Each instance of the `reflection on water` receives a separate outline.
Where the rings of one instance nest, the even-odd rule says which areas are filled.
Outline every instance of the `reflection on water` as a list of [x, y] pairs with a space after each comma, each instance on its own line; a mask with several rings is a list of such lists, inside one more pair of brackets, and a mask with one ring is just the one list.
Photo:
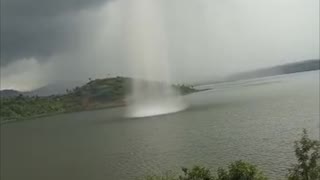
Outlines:
[[196, 164], [205, 165], [216, 168], [234, 160], [243, 159], [258, 165], [273, 179], [277, 179], [286, 175], [286, 169], [291, 163], [295, 162], [293, 150], [293, 141], [298, 138], [302, 128], [307, 128], [312, 138], [317, 138], [319, 134], [319, 71], [267, 78], [255, 80], [256, 86], [241, 82], [229, 83], [228, 87], [221, 85], [210, 85], [214, 90], [189, 95], [186, 99], [191, 105], [189, 109], [183, 112], [162, 116], [137, 119], [127, 119], [122, 117], [124, 112], [122, 108], [97, 111], [68, 114], [25, 122], [3, 125], [1, 129], [1, 179], [6, 180], [71, 179], [85, 180], [89, 179], [96, 180], [117, 179], [126, 180], [148, 173], [160, 172], [167, 170], [177, 170], [182, 166], [190, 166]]

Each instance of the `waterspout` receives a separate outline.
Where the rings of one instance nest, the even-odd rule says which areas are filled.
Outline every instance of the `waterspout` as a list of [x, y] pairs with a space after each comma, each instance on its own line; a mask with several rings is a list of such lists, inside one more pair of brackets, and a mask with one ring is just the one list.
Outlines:
[[128, 57], [130, 61], [130, 68], [137, 79], [132, 83], [132, 92], [128, 98], [128, 117], [140, 117], [157, 115], [171, 113], [183, 110], [187, 107], [177, 90], [172, 87], [169, 69], [167, 37], [165, 32], [163, 19], [165, 18], [161, 13], [161, 7], [160, 0], [127, 0], [127, 13], [126, 40], [128, 52]]

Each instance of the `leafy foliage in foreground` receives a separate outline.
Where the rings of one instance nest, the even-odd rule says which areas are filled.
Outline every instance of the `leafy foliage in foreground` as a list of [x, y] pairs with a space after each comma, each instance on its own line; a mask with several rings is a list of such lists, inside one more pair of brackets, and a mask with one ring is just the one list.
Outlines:
[[166, 172], [165, 174], [160, 176], [156, 175], [150, 175], [143, 177], [145, 178], [139, 179], [137, 180], [177, 180], [176, 176], [171, 172]]
[[267, 180], [267, 177], [263, 175], [263, 173], [255, 166], [249, 163], [248, 163], [241, 161], [237, 161], [233, 163], [228, 167], [228, 170], [221, 168], [218, 169], [218, 180], [262, 180]]
[[304, 128], [302, 138], [298, 141], [295, 142], [295, 154], [297, 158], [298, 163], [293, 166], [293, 167], [289, 169], [288, 179], [291, 180], [320, 180], [320, 142], [316, 140], [311, 140], [308, 136], [307, 132]]
[[[267, 180], [268, 178], [255, 166], [249, 163], [242, 161], [237, 161], [230, 164], [227, 169], [221, 168], [218, 169], [214, 176], [209, 169], [205, 167], [195, 166], [190, 169], [186, 168], [182, 168], [183, 175], [179, 176], [153, 176], [149, 176], [141, 180]], [[320, 142], [317, 140], [312, 140], [308, 137], [306, 129], [304, 129], [301, 139], [299, 141], [295, 141], [295, 154], [298, 162], [293, 167], [288, 169], [289, 171], [287, 176], [288, 180], [320, 180]]]
[[230, 164], [228, 168], [227, 169], [219, 168], [217, 171], [217, 176], [213, 175], [209, 169], [205, 167], [197, 166], [195, 166], [190, 169], [186, 168], [182, 168], [183, 175], [177, 176], [179, 177], [166, 175], [164, 176], [148, 176], [143, 179], [144, 180], [267, 180], [267, 179], [263, 174], [262, 172], [258, 170], [255, 166], [249, 163], [242, 161], [237, 161], [231, 164]]
[[178, 177], [178, 180], [198, 180], [196, 179], [203, 180], [213, 180], [215, 179], [211, 174], [210, 170], [204, 167], [196, 166], [195, 165], [192, 169], [184, 168], [182, 168], [184, 175]]

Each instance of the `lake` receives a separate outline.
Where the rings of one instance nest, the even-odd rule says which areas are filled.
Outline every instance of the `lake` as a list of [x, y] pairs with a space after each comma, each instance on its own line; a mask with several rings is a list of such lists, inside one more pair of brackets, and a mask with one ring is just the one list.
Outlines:
[[130, 119], [123, 117], [124, 109], [119, 108], [59, 115], [22, 122], [5, 124], [1, 125], [1, 180], [10, 180], [123, 180], [132, 179], [147, 174], [164, 172], [168, 170], [179, 171], [181, 166], [204, 165], [215, 169], [220, 166], [224, 166], [233, 161], [242, 159], [258, 165], [271, 179], [278, 179], [285, 176], [287, 169], [291, 164], [296, 162], [293, 150], [293, 142], [299, 138], [303, 128], [307, 129], [312, 138], [319, 138], [319, 71], [300, 73], [202, 86], [197, 88], [212, 88], [212, 90], [195, 93], [184, 98], [191, 106], [185, 111], [168, 115], [154, 117]]

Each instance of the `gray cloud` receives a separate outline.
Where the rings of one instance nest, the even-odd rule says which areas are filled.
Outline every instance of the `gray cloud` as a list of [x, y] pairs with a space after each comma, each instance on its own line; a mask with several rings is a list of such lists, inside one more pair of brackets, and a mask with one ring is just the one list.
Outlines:
[[38, 59], [45, 59], [50, 56], [65, 49], [76, 44], [82, 31], [85, 31], [83, 26], [84, 20], [77, 16], [80, 11], [89, 11], [102, 5], [109, 0], [1, 0], [1, 67], [11, 62], [23, 58], [29, 58], [34, 57]]
[[51, 16], [60, 15], [64, 13], [68, 13], [74, 11], [95, 7], [101, 5], [107, 1], [108, 0], [53, 0], [55, 1], [49, 0], [1, 0], [2, 15], [11, 16]]
[[[319, 58], [319, 0], [224, 0], [159, 0], [162, 4], [165, 34], [168, 44], [165, 48], [168, 52], [168, 57], [170, 72], [174, 81], [186, 83], [218, 79], [232, 73], [296, 61]], [[125, 40], [126, 33], [130, 32], [130, 28], [126, 28], [129, 22], [128, 1], [136, 2], [137, 0], [116, 0], [111, 3], [105, 3], [112, 0], [0, 0], [1, 4], [1, 82], [2, 88], [17, 88], [30, 89], [59, 80], [83, 80], [110, 75], [134, 76], [129, 72], [133, 65], [128, 53], [128, 44]], [[139, 46], [139, 38], [132, 45]]]

